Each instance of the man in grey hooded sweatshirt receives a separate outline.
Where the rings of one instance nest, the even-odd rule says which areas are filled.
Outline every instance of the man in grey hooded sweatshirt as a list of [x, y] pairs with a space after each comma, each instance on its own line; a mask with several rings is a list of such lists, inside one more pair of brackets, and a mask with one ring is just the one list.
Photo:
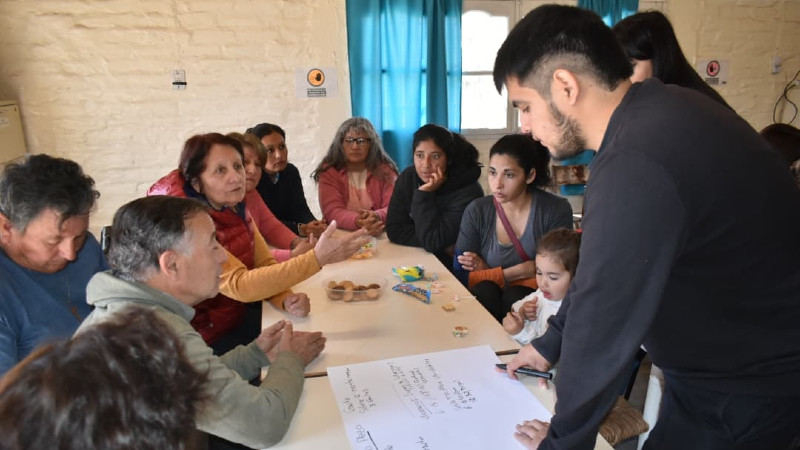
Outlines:
[[[223, 263], [228, 255], [216, 240], [214, 223], [202, 204], [190, 199], [154, 196], [136, 200], [125, 205], [114, 215], [108, 259], [113, 271], [95, 274], [87, 287], [87, 302], [96, 307], [77, 333], [131, 306], [136, 306], [152, 310], [173, 329], [185, 346], [187, 355], [193, 366], [201, 372], [208, 374], [209, 404], [196, 419], [198, 429], [233, 442], [257, 448], [269, 447], [280, 441], [287, 430], [297, 406], [304, 382], [304, 367], [324, 349], [325, 339], [320, 333], [294, 332], [289, 321], [280, 321], [268, 327], [248, 346], [240, 346], [221, 356], [216, 356], [189, 323], [195, 312], [192, 306], [216, 295]], [[269, 366], [269, 373], [259, 386], [250, 385], [247, 380], [258, 378], [262, 366]]]

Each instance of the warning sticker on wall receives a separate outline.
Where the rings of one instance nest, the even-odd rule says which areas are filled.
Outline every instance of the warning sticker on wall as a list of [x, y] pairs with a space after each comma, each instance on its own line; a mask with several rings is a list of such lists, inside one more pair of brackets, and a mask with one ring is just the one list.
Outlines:
[[295, 70], [296, 98], [330, 98], [337, 97], [338, 93], [338, 86], [336, 72], [335, 68], [312, 67], [310, 68], [299, 68]]
[[695, 68], [698, 73], [705, 82], [711, 86], [715, 86], [727, 84], [729, 76], [730, 68], [729, 60], [717, 59], [698, 59]]

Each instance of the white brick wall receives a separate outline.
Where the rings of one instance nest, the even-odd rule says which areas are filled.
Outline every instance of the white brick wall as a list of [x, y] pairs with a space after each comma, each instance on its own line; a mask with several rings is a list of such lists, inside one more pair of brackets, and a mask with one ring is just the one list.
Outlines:
[[[291, 159], [306, 177], [306, 194], [316, 210], [316, 188], [308, 178], [341, 121], [350, 116], [344, 0], [35, 0], [0, 0], [0, 97], [19, 100], [29, 151], [44, 152], [75, 159], [94, 177], [102, 196], [91, 226], [94, 231], [109, 223], [116, 207], [143, 194], [152, 182], [176, 166], [183, 141], [196, 132], [241, 130], [262, 120], [279, 124], [287, 130]], [[800, 0], [641, 0], [639, 8], [664, 10], [675, 24], [683, 49], [689, 58], [727, 57], [732, 63], [731, 83], [719, 91], [757, 130], [771, 122], [772, 107], [786, 82], [800, 67]], [[337, 67], [340, 96], [332, 99], [295, 99], [294, 68], [310, 66]], [[177, 68], [186, 70], [187, 91], [172, 91], [170, 73]], [[784, 68], [780, 74], [769, 75], [769, 63], [773, 55], [783, 56]], [[522, 0], [518, 6], [524, 11], [543, 2]], [[800, 102], [799, 87], [791, 97]]]
[[[291, 159], [307, 176], [316, 165], [339, 124], [350, 115], [344, 0], [258, 0], [206, 1], [188, 0], [44, 1], [6, 0], [0, 1], [0, 98], [18, 98], [30, 152], [45, 152], [77, 160], [94, 179], [102, 195], [92, 222], [93, 231], [110, 222], [115, 210], [122, 204], [143, 194], [154, 180], [176, 167], [183, 141], [194, 133], [241, 131], [258, 122], [274, 122], [285, 128]], [[327, 99], [295, 99], [294, 69], [310, 66], [337, 67], [339, 97]], [[171, 90], [171, 70], [184, 68], [189, 88], [183, 92]], [[306, 177], [306, 193], [316, 209], [316, 186]]]
[[[673, 24], [685, 55], [692, 64], [698, 59], [713, 58], [729, 59], [731, 67], [729, 83], [717, 89], [729, 104], [757, 130], [771, 123], [773, 108], [784, 87], [800, 68], [800, 0], [669, 0], [665, 11]], [[783, 70], [775, 75], [770, 73], [772, 56], [780, 56], [783, 60]], [[781, 121], [790, 121], [793, 110], [789, 107], [776, 117]], [[800, 102], [800, 88], [795, 88], [788, 97], [795, 102]], [[800, 117], [791, 124], [800, 128]]]

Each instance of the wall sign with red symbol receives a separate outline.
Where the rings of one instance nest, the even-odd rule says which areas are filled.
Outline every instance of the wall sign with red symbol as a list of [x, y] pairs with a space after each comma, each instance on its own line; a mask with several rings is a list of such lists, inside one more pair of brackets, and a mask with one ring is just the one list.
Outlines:
[[710, 85], [715, 86], [727, 84], [730, 70], [730, 64], [728, 60], [716, 59], [698, 59], [695, 67], [697, 72], [706, 83]]
[[715, 77], [719, 74], [720, 70], [720, 65], [718, 61], [714, 60], [712, 60], [707, 64], [706, 69], [706, 74], [711, 77]]

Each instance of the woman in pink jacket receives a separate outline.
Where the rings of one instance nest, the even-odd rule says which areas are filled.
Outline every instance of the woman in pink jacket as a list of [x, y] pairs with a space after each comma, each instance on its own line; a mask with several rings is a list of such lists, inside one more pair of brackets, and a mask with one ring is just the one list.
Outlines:
[[396, 165], [384, 150], [380, 139], [371, 123], [366, 118], [352, 118], [347, 120], [340, 126], [326, 155], [312, 175], [319, 187], [319, 202], [325, 220], [329, 223], [335, 219], [340, 228], [350, 230], [364, 228], [372, 235], [377, 235], [383, 232], [388, 206], [398, 174]]
[[255, 135], [232, 132], [226, 135], [235, 139], [241, 143], [244, 151], [244, 163], [246, 187], [245, 203], [259, 231], [269, 245], [277, 262], [283, 262], [294, 256], [300, 255], [313, 248], [316, 241], [311, 242], [307, 239], [299, 237], [274, 215], [262, 199], [256, 188], [263, 174], [263, 168], [267, 155], [266, 150], [260, 140]]

